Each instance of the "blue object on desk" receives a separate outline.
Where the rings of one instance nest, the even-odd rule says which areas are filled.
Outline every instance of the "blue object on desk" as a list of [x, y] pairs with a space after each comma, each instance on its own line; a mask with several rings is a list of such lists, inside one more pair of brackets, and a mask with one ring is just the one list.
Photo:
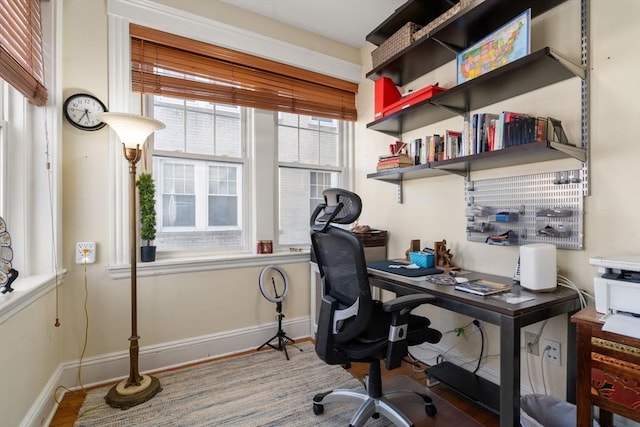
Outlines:
[[420, 252], [416, 251], [409, 253], [409, 259], [411, 263], [423, 268], [430, 268], [434, 267], [435, 263], [435, 258], [434, 254], [424, 252]]
[[393, 268], [389, 266], [393, 265], [397, 265], [401, 263], [394, 261], [379, 261], [367, 263], [367, 267], [374, 269], [407, 277], [418, 277], [442, 273], [443, 271], [437, 268], [432, 267], [430, 268], [418, 268], [414, 269], [400, 268]]

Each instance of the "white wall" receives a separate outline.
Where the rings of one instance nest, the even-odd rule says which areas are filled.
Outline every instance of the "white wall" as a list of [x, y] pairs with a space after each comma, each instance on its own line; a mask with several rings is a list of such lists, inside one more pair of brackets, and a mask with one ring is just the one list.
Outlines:
[[[3, 392], [2, 418], [9, 425], [18, 425], [39, 393], [48, 393], [47, 380], [55, 377], [58, 365], [77, 362], [83, 347], [85, 282], [88, 290], [89, 333], [85, 357], [94, 358], [127, 352], [129, 333], [129, 280], [110, 280], [107, 271], [109, 249], [107, 183], [108, 172], [107, 131], [82, 132], [63, 124], [64, 172], [63, 227], [64, 266], [69, 270], [59, 294], [61, 328], [53, 329], [55, 300], [53, 292], [0, 326], [1, 363], [0, 388]], [[635, 0], [592, 0], [592, 77], [591, 194], [585, 202], [585, 251], [559, 251], [559, 268], [583, 289], [592, 290], [593, 269], [587, 262], [592, 255], [635, 253], [640, 230], [634, 216], [639, 204], [636, 199], [638, 147], [635, 131], [640, 112], [635, 99], [640, 89], [635, 73], [640, 67], [640, 57], [630, 54], [634, 41], [640, 39], [640, 3]], [[465, 241], [463, 183], [461, 177], [451, 176], [412, 181], [405, 184], [405, 204], [397, 204], [394, 186], [365, 178], [374, 170], [377, 158], [392, 139], [367, 129], [365, 124], [373, 120], [373, 83], [363, 77], [370, 68], [370, 46], [362, 50], [363, 76], [358, 97], [359, 120], [356, 131], [356, 189], [365, 201], [361, 223], [389, 230], [389, 256], [402, 256], [411, 238], [420, 238], [425, 244], [446, 238], [457, 262], [467, 268], [510, 276], [517, 253], [516, 248], [491, 247]], [[274, 322], [273, 305], [259, 297], [257, 286], [258, 267], [140, 278], [139, 283], [139, 328], [142, 348], [206, 335], [246, 329]], [[64, 0], [63, 97], [78, 91], [91, 92], [108, 103], [106, 0]], [[309, 315], [308, 267], [305, 263], [284, 265], [293, 285], [284, 309], [289, 320]], [[260, 32], [262, 20], [250, 15], [250, 19], [240, 20], [237, 12], [215, 2], [162, 0], [162, 3], [198, 11], [207, 6], [201, 13]], [[574, 97], [575, 85], [562, 83], [549, 94], [505, 103], [512, 106], [522, 102], [539, 109], [560, 108], [574, 111]], [[76, 241], [93, 240], [98, 242], [98, 262], [86, 268], [73, 264], [73, 249]], [[455, 314], [437, 313], [433, 322], [444, 331], [465, 321]], [[301, 43], [329, 53], [336, 46], [317, 37], [300, 37]], [[544, 331], [552, 338], [563, 339], [563, 319], [554, 319]], [[517, 174], [529, 173], [527, 167], [483, 173], [477, 179], [504, 173]], [[421, 135], [459, 125], [453, 121], [417, 131]], [[564, 383], [548, 378], [547, 386], [556, 394], [562, 395]], [[559, 8], [562, 13], [574, 14], [579, 1], [573, 0]], [[452, 80], [447, 69], [433, 77], [443, 85]], [[570, 122], [574, 136], [577, 117], [562, 112], [563, 123]], [[495, 351], [498, 331], [490, 328], [490, 351]], [[342, 50], [335, 55], [348, 60], [350, 53]], [[478, 348], [472, 345], [465, 350], [472, 356]], [[278, 26], [268, 26], [273, 38]], [[55, 339], [60, 335], [63, 344], [60, 350]], [[67, 386], [77, 385], [74, 378]], [[388, 206], [385, 210], [371, 207]]]
[[[62, 360], [78, 359], [83, 344], [84, 322], [83, 310], [85, 273], [82, 266], [73, 264], [72, 250], [76, 241], [90, 240], [98, 243], [98, 263], [87, 266], [86, 277], [89, 295], [88, 305], [90, 328], [86, 357], [122, 351], [127, 348], [130, 332], [129, 279], [111, 280], [107, 271], [109, 247], [108, 224], [108, 174], [108, 128], [95, 132], [83, 132], [65, 124], [63, 132], [65, 154], [64, 165], [64, 229], [65, 265], [69, 270], [62, 299], [68, 324], [64, 331], [64, 346]], [[262, 298], [257, 285], [260, 267], [252, 267], [183, 274], [143, 277], [138, 278], [138, 325], [142, 347], [194, 337], [274, 322], [274, 306]], [[107, 27], [106, 0], [65, 0], [64, 35], [64, 96], [80, 91], [92, 92], [108, 104], [107, 47]], [[304, 263], [284, 265], [293, 288], [283, 306], [288, 318], [307, 317], [309, 311], [308, 264]], [[180, 3], [194, 8], [203, 2], [193, 1]], [[208, 2], [210, 13], [217, 9], [217, 2]], [[222, 13], [216, 15], [216, 20], [225, 20]], [[264, 264], [270, 263], [265, 256]]]
[[[592, 279], [596, 269], [589, 265], [589, 258], [597, 255], [638, 254], [637, 242], [640, 232], [636, 214], [640, 203], [637, 194], [639, 147], [636, 130], [640, 109], [635, 99], [640, 90], [640, 83], [635, 75], [640, 65], [640, 57], [631, 53], [633, 44], [640, 36], [640, 28], [636, 25], [640, 14], [640, 2], [633, 0], [591, 0], [591, 106], [590, 171], [591, 195], [585, 199], [585, 247], [583, 251], [559, 250], [558, 265], [561, 271], [581, 288], [593, 292]], [[404, 182], [404, 204], [397, 203], [395, 186], [381, 181], [366, 179], [366, 174], [374, 172], [378, 155], [385, 153], [393, 138], [366, 129], [366, 123], [373, 121], [373, 82], [363, 78], [357, 100], [359, 116], [356, 131], [356, 190], [363, 199], [364, 205], [360, 223], [389, 230], [389, 257], [403, 257], [411, 239], [421, 239], [423, 247], [445, 238], [454, 256], [454, 263], [468, 269], [511, 277], [519, 248], [493, 246], [466, 241], [464, 209], [464, 179], [455, 175]], [[483, 111], [502, 110], [528, 111], [560, 118], [571, 140], [580, 141], [580, 87], [578, 78], [482, 109]], [[579, 64], [580, 1], [571, 0], [534, 21], [532, 29], [532, 52], [548, 44]], [[553, 168], [574, 169], [581, 167], [579, 162], [568, 160], [541, 165], [522, 166], [473, 173], [472, 179], [484, 179], [508, 175], [523, 175]], [[438, 81], [444, 87], [455, 84], [454, 64], [448, 64], [404, 88], [416, 89]], [[462, 127], [462, 118], [455, 118], [405, 134], [405, 141]], [[430, 313], [436, 327], [446, 330], [467, 324], [468, 318], [432, 308]], [[560, 370], [545, 366], [546, 385], [555, 395], [564, 396], [564, 364]], [[567, 316], [560, 316], [548, 324], [543, 335], [566, 344], [565, 324]], [[475, 343], [458, 348], [469, 360], [478, 356], [477, 337], [469, 340]], [[496, 353], [498, 349], [498, 329], [489, 325], [489, 353]], [[365, 72], [371, 69], [370, 45], [361, 51]], [[487, 364], [485, 371], [498, 373], [497, 358], [491, 358]], [[533, 372], [535, 385], [541, 393], [542, 384], [538, 369]], [[388, 206], [390, 209], [374, 209], [373, 206]], [[533, 325], [530, 329], [537, 332], [541, 325]], [[455, 340], [444, 342], [445, 346], [456, 344]], [[530, 358], [537, 367], [538, 358]], [[523, 369], [522, 380], [528, 382]]]

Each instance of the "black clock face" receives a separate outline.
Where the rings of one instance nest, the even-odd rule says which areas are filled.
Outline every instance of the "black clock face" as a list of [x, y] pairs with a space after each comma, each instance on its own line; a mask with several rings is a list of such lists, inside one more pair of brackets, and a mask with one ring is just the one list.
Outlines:
[[107, 111], [105, 105], [97, 98], [91, 95], [81, 93], [70, 96], [65, 102], [63, 106], [64, 114], [67, 120], [74, 126], [82, 130], [92, 131], [100, 129], [107, 124], [98, 119], [99, 114]]

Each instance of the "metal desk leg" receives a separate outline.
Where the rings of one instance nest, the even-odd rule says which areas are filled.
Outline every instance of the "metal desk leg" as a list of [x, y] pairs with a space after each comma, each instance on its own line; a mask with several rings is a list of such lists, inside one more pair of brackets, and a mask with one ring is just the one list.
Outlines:
[[521, 330], [519, 320], [508, 316], [501, 315], [500, 318], [500, 421], [500, 427], [513, 427], [520, 426], [520, 341]]

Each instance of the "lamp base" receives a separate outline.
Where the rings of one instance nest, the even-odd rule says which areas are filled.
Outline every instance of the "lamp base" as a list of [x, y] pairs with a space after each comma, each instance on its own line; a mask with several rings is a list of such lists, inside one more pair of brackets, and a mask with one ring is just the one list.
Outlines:
[[125, 387], [127, 379], [120, 382], [111, 388], [105, 398], [106, 403], [110, 406], [116, 408], [120, 408], [124, 410], [143, 403], [149, 400], [162, 390], [160, 381], [155, 377], [143, 375], [140, 386], [133, 386]]

